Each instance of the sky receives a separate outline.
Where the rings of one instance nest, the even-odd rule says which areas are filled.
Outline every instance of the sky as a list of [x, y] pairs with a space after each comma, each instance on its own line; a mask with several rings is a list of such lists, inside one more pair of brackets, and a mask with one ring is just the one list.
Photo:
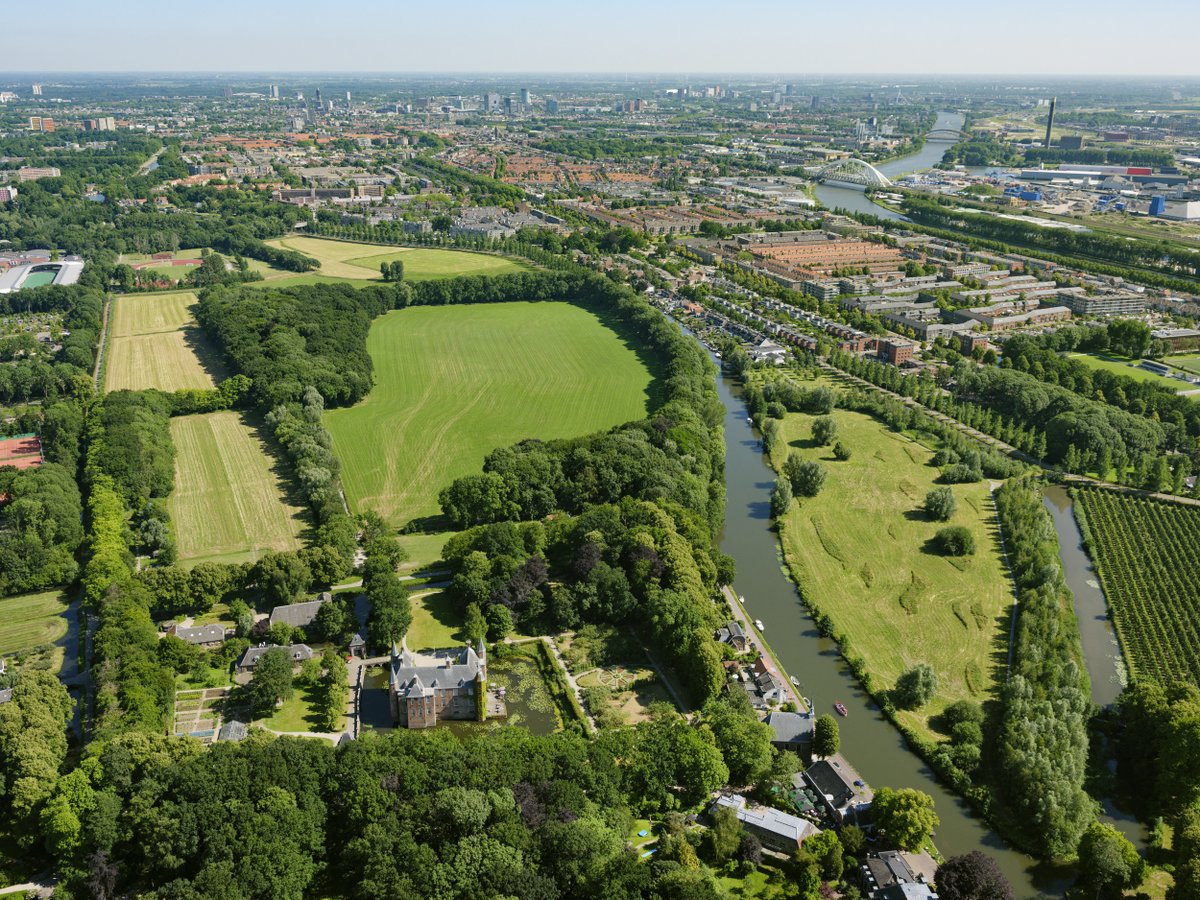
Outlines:
[[202, 4], [139, 0], [59, 0], [45, 16], [15, 24], [0, 59], [0, 70], [12, 72], [322, 72], [723, 73], [856, 73], [1111, 75], [1200, 75], [1200, 0], [999, 0], [990, 4], [963, 0], [720, 0], [599, 0], [439, 0], [210, 0]]

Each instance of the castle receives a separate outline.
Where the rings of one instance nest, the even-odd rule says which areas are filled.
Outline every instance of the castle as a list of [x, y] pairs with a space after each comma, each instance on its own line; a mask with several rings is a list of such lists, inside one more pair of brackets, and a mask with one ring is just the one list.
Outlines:
[[403, 644], [392, 649], [389, 685], [389, 698], [392, 718], [398, 727], [425, 728], [435, 726], [440, 719], [484, 721], [487, 714], [487, 683], [486, 650], [481, 640], [474, 649], [469, 645], [460, 649], [431, 651], [420, 654], [412, 652]]

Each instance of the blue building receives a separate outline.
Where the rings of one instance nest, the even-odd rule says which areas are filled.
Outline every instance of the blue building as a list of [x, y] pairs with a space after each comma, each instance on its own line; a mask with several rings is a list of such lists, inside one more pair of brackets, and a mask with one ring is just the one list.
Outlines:
[[1149, 214], [1152, 216], [1161, 216], [1165, 210], [1165, 200], [1163, 196], [1157, 195], [1152, 197], [1149, 208]]

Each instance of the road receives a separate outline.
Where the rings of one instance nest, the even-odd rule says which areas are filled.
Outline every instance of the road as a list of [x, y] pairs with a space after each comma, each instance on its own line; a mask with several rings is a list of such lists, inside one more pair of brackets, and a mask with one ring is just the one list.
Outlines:
[[[793, 702], [799, 711], [808, 708], [803, 699], [792, 684], [789, 677], [771, 651], [762, 633], [753, 623], [745, 608], [739, 601], [731, 586], [722, 586], [722, 593], [730, 609], [732, 617], [740, 624], [746, 634], [760, 651], [764, 666], [782, 687], [781, 702]], [[751, 597], [747, 602], [753, 602]]]

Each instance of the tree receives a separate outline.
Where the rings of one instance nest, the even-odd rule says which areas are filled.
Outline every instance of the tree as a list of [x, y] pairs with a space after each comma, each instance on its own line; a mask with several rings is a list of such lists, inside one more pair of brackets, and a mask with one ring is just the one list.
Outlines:
[[338, 729], [346, 709], [349, 696], [348, 674], [346, 661], [336, 650], [328, 649], [323, 655], [321, 663], [325, 673], [318, 686], [319, 690], [317, 712], [319, 726], [323, 731], [332, 732]]
[[876, 793], [872, 806], [872, 810], [876, 826], [886, 833], [888, 840], [901, 850], [915, 851], [928, 841], [940, 822], [934, 810], [933, 799], [923, 792], [908, 788], [896, 790], [884, 786]]
[[832, 416], [826, 415], [815, 418], [812, 425], [812, 433], [814, 441], [821, 446], [829, 445], [837, 435], [837, 422]]
[[367, 626], [369, 643], [378, 648], [389, 648], [402, 640], [412, 622], [412, 613], [409, 595], [391, 570], [372, 577], [366, 593], [371, 606]]
[[472, 602], [466, 609], [463, 633], [469, 643], [473, 645], [487, 636], [487, 621], [479, 605]]
[[252, 677], [247, 686], [247, 693], [256, 715], [262, 717], [270, 714], [279, 703], [288, 699], [293, 692], [293, 664], [289, 652], [281, 647], [270, 650], [259, 658]]
[[777, 477], [770, 500], [772, 518], [780, 519], [789, 511], [793, 501], [792, 483], [784, 474]]
[[941, 529], [935, 534], [934, 545], [945, 555], [958, 557], [972, 555], [976, 552], [976, 543], [973, 533], [964, 526], [951, 526]]
[[269, 551], [255, 565], [252, 576], [253, 580], [262, 590], [268, 601], [274, 605], [286, 605], [292, 603], [311, 583], [312, 578], [310, 569], [294, 554]]
[[511, 611], [504, 605], [497, 603], [488, 605], [484, 615], [487, 623], [487, 639], [492, 642], [504, 641], [514, 630], [514, 624]]
[[1095, 822], [1090, 825], [1081, 838], [1078, 851], [1082, 882], [1099, 896], [1120, 896], [1124, 889], [1134, 887], [1141, 883], [1145, 874], [1145, 863], [1133, 845], [1114, 827], [1105, 823]]
[[916, 709], [928, 703], [936, 692], [938, 685], [938, 678], [932, 667], [926, 663], [920, 663], [906, 670], [898, 679], [892, 694], [893, 703], [900, 709]]
[[716, 867], [722, 866], [737, 853], [744, 839], [745, 831], [734, 810], [727, 807], [719, 807], [712, 812], [710, 827], [706, 835], [707, 853], [710, 863]]
[[939, 897], [945, 900], [1013, 900], [1013, 890], [994, 859], [980, 851], [976, 850], [947, 860], [938, 867], [935, 880]]
[[841, 441], [836, 441], [833, 446], [833, 453], [836, 459], [840, 461], [848, 461], [852, 455], [852, 451], [850, 447]]
[[794, 452], [789, 456], [784, 468], [784, 472], [790, 479], [794, 495], [805, 497], [814, 497], [820, 492], [826, 477], [826, 472], [823, 466], [814, 461], [807, 461]]
[[804, 849], [814, 857], [818, 864], [822, 878], [827, 881], [835, 881], [841, 877], [843, 868], [843, 848], [836, 831], [832, 829], [827, 829], [810, 838], [804, 842]]
[[820, 715], [814, 724], [813, 754], [823, 758], [827, 758], [837, 753], [840, 745], [840, 730], [837, 721], [829, 714]]
[[320, 640], [339, 645], [345, 642], [348, 636], [354, 629], [354, 621], [345, 603], [339, 599], [335, 598], [322, 604], [318, 610], [311, 629], [315, 637]]
[[772, 732], [770, 726], [759, 720], [742, 693], [727, 699], [712, 699], [703, 708], [703, 719], [712, 731], [730, 773], [730, 780], [736, 784], [750, 784], [764, 777], [770, 768], [772, 759]]
[[957, 507], [957, 502], [952, 489], [944, 485], [933, 489], [927, 493], [924, 503], [924, 509], [929, 518], [935, 521], [947, 521], [955, 514]]

